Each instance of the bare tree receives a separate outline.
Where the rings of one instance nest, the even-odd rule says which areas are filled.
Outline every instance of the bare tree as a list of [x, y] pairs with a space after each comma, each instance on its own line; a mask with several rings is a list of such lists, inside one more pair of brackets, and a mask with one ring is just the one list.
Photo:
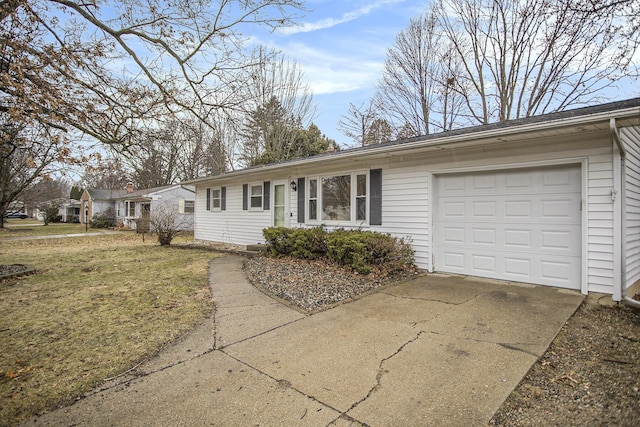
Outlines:
[[246, 103], [245, 118], [242, 133], [243, 139], [242, 158], [245, 165], [290, 159], [296, 156], [296, 142], [299, 138], [298, 131], [304, 129], [310, 125], [315, 115], [315, 108], [311, 91], [304, 79], [304, 75], [297, 63], [277, 53], [268, 51], [260, 47], [254, 54], [252, 62], [253, 66], [247, 69], [251, 76], [251, 82], [244, 88]]
[[367, 106], [363, 103], [358, 107], [350, 103], [348, 111], [345, 115], [341, 117], [338, 123], [338, 129], [346, 136], [350, 138], [359, 146], [364, 147], [367, 143], [367, 137], [372, 125], [380, 116], [376, 105], [374, 101], [370, 100]]
[[416, 18], [412, 18], [407, 28], [397, 35], [394, 44], [387, 52], [382, 78], [378, 84], [376, 97], [379, 104], [385, 106], [385, 110], [391, 121], [402, 126], [410, 126], [412, 135], [431, 134], [431, 125], [439, 95], [440, 60], [442, 53], [439, 47], [440, 39], [436, 24], [436, 17], [432, 14], [424, 14]]
[[[167, 2], [160, 0], [108, 2], [61, 0], [9, 0], [0, 2], [0, 124], [3, 133], [2, 157], [17, 154], [7, 136], [17, 129], [23, 133], [58, 133], [50, 146], [44, 147], [42, 137], [30, 151], [57, 152], [58, 160], [64, 161], [70, 157], [82, 158], [65, 139], [74, 139], [73, 131], [120, 150], [125, 150], [138, 143], [147, 130], [155, 126], [151, 121], [163, 119], [167, 115], [191, 114], [204, 122], [215, 112], [238, 109], [242, 99], [238, 88], [247, 85], [248, 74], [243, 71], [247, 66], [243, 31], [256, 26], [273, 28], [289, 25], [303, 4], [297, 0], [211, 1]], [[49, 164], [37, 164], [42, 156], [31, 157], [31, 169], [45, 169]], [[17, 195], [13, 187], [2, 187], [3, 201], [9, 194]], [[28, 143], [34, 138], [21, 138]]]
[[458, 57], [464, 72], [452, 82], [457, 91], [465, 97], [466, 109], [475, 122], [482, 124], [562, 110], [570, 106], [593, 103], [601, 99], [603, 90], [613, 85], [620, 78], [628, 75], [631, 57], [636, 47], [621, 33], [616, 32], [615, 17], [608, 14], [599, 15], [582, 13], [569, 7], [571, 0], [440, 0], [437, 4], [438, 23]]
[[[61, 134], [59, 130], [36, 124], [30, 127], [21, 124], [7, 122], [8, 117], [0, 114], [0, 142], [0, 213], [4, 213], [12, 202], [20, 200], [24, 202], [27, 198], [26, 191], [43, 180], [50, 180], [52, 175], [60, 165], [60, 158], [68, 160], [67, 152], [70, 148], [68, 143]], [[0, 218], [0, 227], [4, 226], [3, 218]]]
[[131, 147], [127, 156], [122, 158], [131, 171], [131, 181], [139, 188], [150, 188], [172, 184], [206, 175], [218, 174], [226, 171], [225, 148], [212, 127], [206, 125], [200, 121], [190, 118], [186, 119], [175, 119], [159, 125], [157, 129], [149, 130], [135, 147]]
[[180, 214], [176, 205], [165, 201], [155, 206], [149, 217], [150, 231], [154, 233], [158, 236], [158, 241], [161, 246], [166, 246], [170, 245], [174, 237], [187, 229], [190, 223], [187, 219], [185, 215]]
[[127, 184], [132, 181], [131, 174], [123, 165], [118, 156], [113, 158], [102, 159], [95, 165], [87, 165], [84, 174], [81, 179], [83, 186], [87, 188], [117, 190], [125, 189]]

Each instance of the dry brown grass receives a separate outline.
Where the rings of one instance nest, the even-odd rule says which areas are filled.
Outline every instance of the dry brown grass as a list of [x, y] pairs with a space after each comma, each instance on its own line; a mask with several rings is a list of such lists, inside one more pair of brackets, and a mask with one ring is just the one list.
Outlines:
[[188, 330], [212, 312], [213, 306], [206, 276], [208, 263], [216, 254], [200, 250], [158, 246], [156, 240], [147, 238], [145, 244], [139, 235], [127, 234], [77, 238], [0, 242], [0, 264], [25, 263], [36, 267], [40, 274], [0, 282], [0, 421], [0, 425], [14, 425], [27, 418], [71, 401], [104, 380], [127, 370]]

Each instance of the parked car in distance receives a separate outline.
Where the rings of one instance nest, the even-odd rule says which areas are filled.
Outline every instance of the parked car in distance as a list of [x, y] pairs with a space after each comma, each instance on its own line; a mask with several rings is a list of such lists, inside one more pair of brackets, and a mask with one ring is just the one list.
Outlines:
[[4, 216], [7, 218], [24, 219], [28, 218], [28, 215], [26, 213], [13, 211], [14, 212], [6, 212]]

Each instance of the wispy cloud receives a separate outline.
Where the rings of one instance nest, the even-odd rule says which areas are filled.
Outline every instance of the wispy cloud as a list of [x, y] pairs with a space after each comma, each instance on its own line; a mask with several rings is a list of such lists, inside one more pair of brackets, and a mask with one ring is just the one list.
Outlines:
[[[311, 89], [315, 95], [338, 93], [374, 87], [380, 75], [383, 64], [384, 57], [379, 55], [362, 55], [355, 61], [353, 51], [348, 49], [346, 51], [334, 49], [326, 49], [313, 47], [303, 43], [291, 43], [280, 47], [287, 56], [296, 58], [303, 71]], [[376, 50], [376, 46], [371, 46], [368, 50], [360, 41], [359, 48], [372, 54]]]
[[277, 31], [285, 35], [290, 35], [309, 32], [331, 28], [335, 26], [355, 20], [370, 13], [376, 9], [386, 5], [404, 2], [406, 0], [379, 0], [374, 3], [364, 6], [356, 10], [344, 13], [340, 18], [327, 18], [314, 22], [307, 22], [294, 26], [281, 28]]

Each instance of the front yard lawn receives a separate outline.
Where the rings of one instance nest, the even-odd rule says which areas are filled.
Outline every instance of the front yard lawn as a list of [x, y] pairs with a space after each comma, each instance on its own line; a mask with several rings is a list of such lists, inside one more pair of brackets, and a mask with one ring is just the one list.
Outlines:
[[16, 425], [31, 416], [71, 402], [78, 396], [90, 390], [103, 380], [126, 371], [190, 329], [214, 311], [207, 279], [207, 263], [217, 255], [208, 251], [159, 246], [155, 239], [147, 238], [144, 244], [140, 235], [124, 234], [74, 238], [0, 242], [0, 264], [29, 264], [36, 267], [39, 274], [0, 281], [0, 426]]

